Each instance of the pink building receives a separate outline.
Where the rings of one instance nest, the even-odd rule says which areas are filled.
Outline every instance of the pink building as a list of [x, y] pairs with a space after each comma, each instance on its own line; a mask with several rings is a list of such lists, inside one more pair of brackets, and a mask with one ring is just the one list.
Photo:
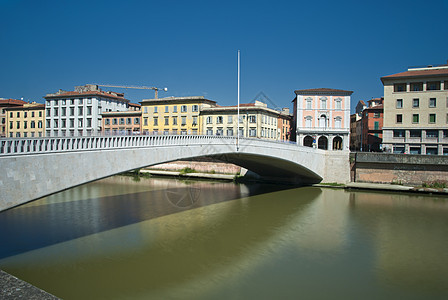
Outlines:
[[353, 91], [323, 88], [316, 89], [296, 90], [295, 92], [296, 96], [293, 101], [294, 105], [294, 122], [296, 129], [296, 141], [298, 145], [313, 147], [326, 150], [349, 150], [350, 116], [350, 98]]

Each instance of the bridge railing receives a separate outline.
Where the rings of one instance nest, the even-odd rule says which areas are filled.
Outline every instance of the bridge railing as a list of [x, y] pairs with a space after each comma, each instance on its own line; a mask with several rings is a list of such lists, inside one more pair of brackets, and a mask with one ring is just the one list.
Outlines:
[[0, 139], [0, 156], [25, 154], [44, 153], [93, 150], [125, 148], [175, 145], [200, 144], [217, 142], [229, 144], [235, 144], [235, 138], [229, 137], [208, 136], [176, 135], [150, 136], [140, 135], [138, 136], [107, 136], [85, 137], [56, 137], [40, 138]]

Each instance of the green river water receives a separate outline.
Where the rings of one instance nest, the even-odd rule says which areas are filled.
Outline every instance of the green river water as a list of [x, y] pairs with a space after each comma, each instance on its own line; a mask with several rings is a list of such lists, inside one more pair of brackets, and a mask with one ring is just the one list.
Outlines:
[[184, 181], [162, 178], [141, 179], [137, 181], [130, 177], [116, 176], [68, 190], [0, 213], [0, 268], [62, 299], [448, 299], [448, 198], [438, 196], [354, 191], [274, 185], [250, 185], [203, 181]]

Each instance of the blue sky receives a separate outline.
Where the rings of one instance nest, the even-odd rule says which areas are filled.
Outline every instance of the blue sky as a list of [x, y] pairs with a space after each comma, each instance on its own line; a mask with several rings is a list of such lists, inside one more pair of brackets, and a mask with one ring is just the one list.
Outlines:
[[[323, 87], [352, 90], [352, 109], [359, 100], [366, 100], [384, 95], [380, 77], [404, 71], [410, 66], [447, 63], [448, 57], [448, 0], [420, 1], [281, 1], [232, 1], [177, 1], [173, 0], [157, 1], [63, 1], [0, 0], [0, 97], [42, 102], [45, 94], [55, 92], [59, 89], [73, 90], [74, 86], [89, 83], [166, 87], [169, 91], [159, 96], [204, 96], [223, 105], [235, 105], [237, 101], [237, 51], [241, 50], [241, 103], [251, 102], [259, 92], [263, 92], [278, 106], [292, 108], [291, 102], [294, 97], [294, 90]], [[133, 102], [154, 97], [154, 91], [109, 89], [123, 92]]]

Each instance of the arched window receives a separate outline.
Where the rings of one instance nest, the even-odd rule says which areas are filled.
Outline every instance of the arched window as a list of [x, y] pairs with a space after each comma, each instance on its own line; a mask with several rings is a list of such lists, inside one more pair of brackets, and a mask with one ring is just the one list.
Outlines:
[[342, 150], [342, 138], [340, 136], [336, 136], [333, 140], [333, 150]]
[[313, 141], [314, 141], [313, 137], [312, 137], [308, 135], [309, 136], [305, 136], [303, 140], [303, 145], [307, 147], [313, 147]]
[[323, 150], [327, 150], [328, 148], [328, 141], [327, 137], [323, 136], [321, 136], [318, 140], [318, 148]]
[[327, 119], [326, 114], [325, 116], [324, 114], [320, 116], [319, 121], [319, 127], [322, 128], [326, 128], [327, 126]]

